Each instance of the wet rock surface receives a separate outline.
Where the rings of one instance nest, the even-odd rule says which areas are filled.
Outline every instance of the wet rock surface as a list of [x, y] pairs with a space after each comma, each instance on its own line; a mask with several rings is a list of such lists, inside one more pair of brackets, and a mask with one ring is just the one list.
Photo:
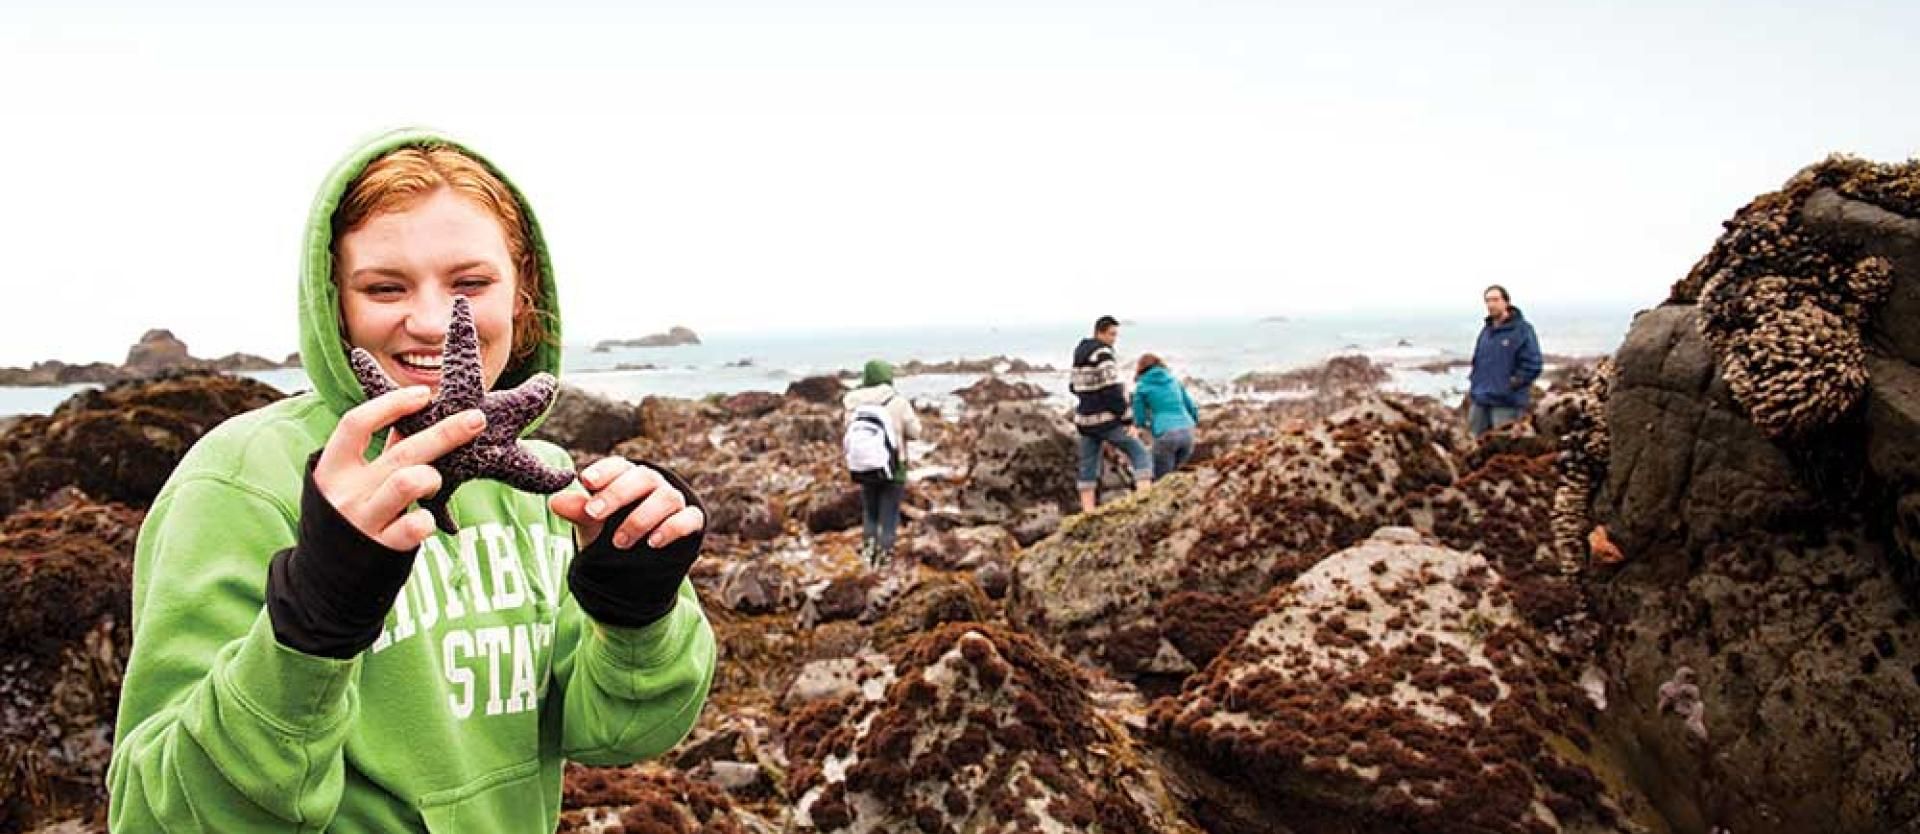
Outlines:
[[641, 422], [639, 409], [633, 405], [601, 396], [569, 384], [562, 383], [550, 411], [532, 436], [553, 442], [563, 448], [605, 455], [619, 443], [640, 433]]
[[242, 377], [194, 373], [144, 381], [120, 383], [76, 394], [49, 414], [24, 416], [0, 437], [0, 515], [65, 486], [74, 486], [99, 499], [144, 506], [150, 503], [171, 471], [198, 438], [228, 418], [279, 399], [282, 395], [267, 385]]
[[1025, 550], [1017, 565], [1007, 607], [1011, 620], [1044, 637], [1069, 657], [1126, 675], [1185, 676], [1201, 665], [1167, 640], [1166, 623], [1158, 612], [1175, 593], [1194, 592], [1225, 598], [1260, 594], [1295, 577], [1327, 555], [1359, 541], [1382, 525], [1411, 524], [1464, 547], [1488, 551], [1508, 570], [1525, 575], [1554, 563], [1549, 518], [1555, 481], [1550, 460], [1498, 455], [1474, 473], [1459, 473], [1460, 462], [1441, 444], [1450, 438], [1428, 412], [1411, 404], [1382, 399], [1349, 409], [1314, 427], [1246, 448], [1157, 484], [1151, 493], [1069, 520], [1058, 534]]
[[[1640, 315], [1616, 357], [1617, 379], [1599, 406], [1612, 439], [1600, 460], [1605, 485], [1594, 492], [1591, 513], [1621, 551], [1617, 571], [1593, 586], [1593, 610], [1603, 627], [1596, 660], [1611, 682], [1613, 706], [1599, 718], [1599, 735], [1621, 747], [1665, 819], [1678, 831], [1893, 831], [1920, 820], [1920, 691], [1912, 543], [1914, 368], [1906, 343], [1912, 326], [1887, 308], [1909, 302], [1920, 283], [1914, 165], [1886, 166], [1835, 158], [1800, 173], [1780, 191], [1758, 198], [1728, 223], [1728, 231], [1674, 293], [1674, 303]], [[1771, 325], [1785, 310], [1811, 316], [1796, 336], [1784, 337]]]
[[24, 509], [0, 521], [0, 600], [0, 646], [7, 647], [0, 659], [0, 830], [23, 830], [71, 817], [97, 827], [105, 824], [105, 780], [122, 675], [130, 646], [130, 601], [133, 543], [143, 513], [117, 504], [99, 504], [69, 491], [56, 509]]
[[904, 651], [893, 682], [878, 700], [858, 695], [812, 704], [792, 717], [787, 730], [797, 797], [795, 820], [800, 830], [837, 831], [899, 830], [1005, 832], [1187, 831], [1164, 785], [1142, 761], [1126, 731], [1099, 718], [1078, 671], [1030, 638], [981, 623], [953, 623], [918, 636]]
[[[1593, 707], [1567, 680], [1543, 639], [1512, 606], [1512, 593], [1485, 558], [1432, 545], [1408, 528], [1383, 528], [1356, 546], [1328, 557], [1262, 602], [1263, 617], [1243, 631], [1206, 671], [1189, 679], [1178, 696], [1154, 703], [1149, 733], [1201, 767], [1262, 794], [1272, 819], [1339, 816], [1365, 820], [1363, 831], [1621, 831], [1621, 803], [1591, 767], [1589, 726]], [[1630, 793], [1628, 805], [1644, 808]]]
[[953, 391], [968, 408], [981, 408], [1002, 402], [1017, 401], [1044, 400], [1049, 396], [1045, 389], [1032, 383], [1018, 380], [1010, 381], [998, 376], [987, 376], [967, 387]]

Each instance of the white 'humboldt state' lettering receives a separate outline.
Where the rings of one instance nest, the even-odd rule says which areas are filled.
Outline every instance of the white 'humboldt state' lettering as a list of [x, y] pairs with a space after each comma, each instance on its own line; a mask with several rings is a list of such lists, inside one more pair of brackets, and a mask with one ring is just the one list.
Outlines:
[[507, 626], [489, 626], [475, 630], [475, 637], [479, 651], [486, 653], [488, 664], [488, 690], [489, 694], [485, 709], [486, 716], [500, 715], [504, 710], [504, 703], [501, 697], [501, 652], [511, 650], [511, 636]]
[[424, 541], [416, 558], [416, 562], [425, 562], [429, 556], [432, 557], [432, 570], [438, 573], [439, 587], [446, 603], [445, 613], [449, 623], [465, 616], [465, 608], [453, 583], [453, 564], [450, 555], [437, 536], [430, 536]]
[[466, 719], [472, 714], [474, 705], [474, 673], [456, 661], [456, 651], [471, 657], [474, 653], [473, 635], [467, 631], [457, 629], [448, 632], [443, 638], [442, 649], [443, 668], [448, 682], [459, 688], [461, 694], [448, 694], [450, 711], [457, 719]]
[[511, 690], [506, 706], [506, 712], [516, 713], [531, 709], [538, 702], [535, 681], [535, 656], [534, 641], [526, 624], [516, 624], [512, 629], [513, 645], [513, 673]]
[[497, 523], [480, 524], [480, 537], [484, 540], [488, 553], [489, 570], [493, 592], [491, 604], [495, 610], [505, 610], [519, 607], [527, 602], [526, 582], [517, 549], [509, 532]]
[[[456, 537], [431, 536], [420, 545], [410, 574], [371, 653], [378, 653], [441, 626], [447, 630], [437, 639], [438, 663], [448, 687], [447, 707], [456, 719], [467, 720], [477, 712], [490, 716], [536, 711], [548, 691], [553, 647], [565, 573], [575, 553], [570, 529], [552, 534], [544, 524], [531, 524], [524, 529], [524, 552], [516, 530], [493, 522], [463, 528]], [[505, 615], [532, 607], [535, 612], [523, 622], [461, 628], [452, 626], [472, 614]], [[485, 675], [486, 697], [482, 704], [480, 676]]]
[[488, 613], [491, 609], [485, 590], [480, 580], [481, 575], [477, 544], [480, 532], [478, 528], [471, 526], [460, 528], [457, 537], [459, 558], [469, 580], [467, 585], [471, 595], [472, 606], [476, 613]]

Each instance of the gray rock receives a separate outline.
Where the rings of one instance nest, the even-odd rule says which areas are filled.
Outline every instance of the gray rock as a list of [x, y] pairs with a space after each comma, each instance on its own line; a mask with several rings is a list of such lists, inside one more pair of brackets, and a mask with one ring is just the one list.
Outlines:
[[[981, 523], [1008, 523], [1037, 508], [1049, 507], [1064, 513], [1078, 512], [1077, 469], [1079, 436], [1061, 408], [1038, 401], [1013, 401], [995, 404], [966, 418], [966, 423], [976, 435], [967, 484], [960, 497], [961, 507]], [[1102, 444], [1103, 464], [1098, 490], [1103, 499], [1119, 498], [1133, 489], [1132, 474], [1124, 456], [1112, 447]]]
[[1613, 447], [1607, 480], [1596, 500], [1597, 514], [1627, 552], [1639, 551], [1656, 542], [1674, 541], [1701, 546], [1730, 530], [1763, 527], [1806, 508], [1812, 498], [1796, 480], [1789, 459], [1744, 416], [1719, 377], [1708, 346], [1699, 331], [1696, 307], [1672, 304], [1639, 314], [1616, 356], [1618, 376], [1607, 405]]
[[1871, 382], [1868, 393], [1868, 464], [1875, 474], [1891, 483], [1905, 487], [1920, 485], [1920, 368], [1899, 360], [1870, 356], [1868, 360]]
[[603, 397], [572, 385], [562, 383], [552, 409], [531, 437], [547, 440], [568, 449], [600, 454], [607, 454], [618, 444], [641, 433], [640, 411], [637, 406]]
[[719, 588], [719, 595], [723, 604], [736, 611], [753, 614], [771, 611], [790, 602], [794, 596], [789, 580], [779, 566], [767, 560], [730, 564]]
[[[1872, 541], [1844, 531], [1824, 534], [1825, 544], [1807, 544], [1815, 529], [1770, 538], [1749, 536], [1716, 546], [1711, 556], [1683, 574], [1676, 559], [1640, 559], [1596, 589], [1600, 611], [1622, 626], [1598, 658], [1615, 685], [1599, 735], [1631, 754], [1643, 772], [1660, 775], [1649, 790], [1676, 831], [1707, 831], [1711, 826], [1757, 834], [1897, 831], [1920, 815], [1920, 791], [1913, 790], [1920, 757], [1920, 627]], [[1698, 727], [1661, 709], [1661, 688], [1681, 665], [1697, 671]]]
[[1810, 229], [1846, 239], [1860, 241], [1866, 254], [1888, 257], [1894, 268], [1892, 294], [1876, 313], [1870, 329], [1893, 353], [1911, 363], [1920, 363], [1920, 220], [1899, 215], [1868, 203], [1843, 197], [1831, 189], [1822, 189], [1809, 196], [1801, 210], [1801, 219]]
[[789, 384], [785, 392], [786, 396], [818, 404], [831, 405], [838, 405], [847, 388], [838, 378], [830, 375], [824, 375], [804, 378]]
[[843, 697], [859, 692], [869, 699], [879, 699], [895, 678], [894, 665], [884, 654], [871, 653], [852, 657], [833, 658], [808, 662], [801, 669], [783, 695], [782, 703], [790, 709], [818, 700]]

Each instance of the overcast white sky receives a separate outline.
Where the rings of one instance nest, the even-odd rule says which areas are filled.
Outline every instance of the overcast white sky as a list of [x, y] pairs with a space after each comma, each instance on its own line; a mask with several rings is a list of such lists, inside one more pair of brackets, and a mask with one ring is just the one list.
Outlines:
[[871, 289], [886, 297], [886, 323], [1078, 321], [1105, 311], [1135, 319], [1454, 308], [1471, 317], [1485, 283], [1507, 283], [1523, 305], [1654, 303], [1707, 247], [1736, 207], [1834, 149], [1892, 161], [1920, 152], [1918, 12], [1891, 4], [1622, 3], [1307, 7], [1170, 1], [1151, 5], [883, 4], [806, 9], [707, 2], [617, 10], [551, 3], [414, 5], [348, 2], [298, 9], [140, 7], [74, 3], [0, 9], [0, 309], [0, 366], [50, 358], [116, 361], [146, 327], [169, 326], [203, 357], [239, 350], [278, 356], [293, 349], [297, 237], [314, 188], [332, 161], [361, 137], [398, 124], [430, 124], [463, 137], [499, 161], [529, 194], [554, 247], [570, 342], [648, 333], [678, 322], [710, 331], [841, 327], [861, 318], [844, 298]]

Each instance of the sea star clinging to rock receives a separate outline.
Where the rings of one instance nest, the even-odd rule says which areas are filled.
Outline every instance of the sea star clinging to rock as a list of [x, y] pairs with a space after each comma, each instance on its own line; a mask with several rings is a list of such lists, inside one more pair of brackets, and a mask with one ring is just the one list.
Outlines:
[[[557, 391], [557, 380], [549, 373], [538, 373], [511, 390], [486, 392], [477, 336], [468, 299], [456, 296], [443, 354], [441, 385], [429, 405], [393, 424], [404, 435], [418, 434], [451, 415], [472, 408], [480, 408], [488, 418], [483, 434], [445, 454], [431, 464], [443, 476], [440, 490], [419, 503], [433, 514], [439, 530], [450, 535], [459, 531], [447, 506], [455, 490], [465, 481], [483, 478], [497, 479], [523, 491], [551, 494], [565, 488], [575, 478], [574, 472], [549, 466], [516, 442], [521, 431], [547, 409]], [[369, 351], [354, 347], [349, 358], [353, 370], [369, 398], [380, 396], [397, 388]]]

